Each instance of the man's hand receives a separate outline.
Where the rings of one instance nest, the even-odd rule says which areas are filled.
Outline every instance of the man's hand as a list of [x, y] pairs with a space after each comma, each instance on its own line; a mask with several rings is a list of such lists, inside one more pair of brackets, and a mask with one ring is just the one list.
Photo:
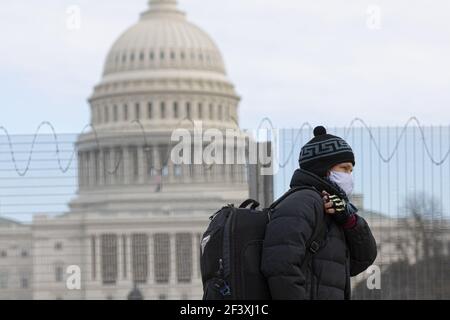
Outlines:
[[345, 209], [346, 205], [345, 201], [341, 199], [337, 196], [335, 195], [331, 195], [327, 192], [326, 191], [322, 191], [322, 192], [324, 203], [325, 212], [330, 215], [334, 215], [345, 212]]

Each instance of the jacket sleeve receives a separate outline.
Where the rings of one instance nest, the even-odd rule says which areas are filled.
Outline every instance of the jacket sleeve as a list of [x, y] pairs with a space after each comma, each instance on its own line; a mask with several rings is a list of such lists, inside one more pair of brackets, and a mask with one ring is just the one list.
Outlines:
[[374, 238], [367, 222], [361, 217], [357, 215], [357, 221], [354, 227], [349, 229], [344, 229], [345, 236], [350, 253], [350, 274], [352, 277], [357, 275], [366, 270], [375, 260], [377, 256], [377, 248], [375, 238]]
[[261, 266], [261, 270], [268, 282], [272, 298], [275, 300], [301, 300], [309, 298], [305, 289], [306, 278], [301, 269], [301, 265], [305, 255], [305, 243], [312, 235], [315, 223], [315, 213], [323, 213], [323, 202], [320, 195], [311, 190], [303, 190], [295, 193], [284, 200], [276, 209], [272, 214], [271, 219], [267, 226], [266, 231], [262, 254]]

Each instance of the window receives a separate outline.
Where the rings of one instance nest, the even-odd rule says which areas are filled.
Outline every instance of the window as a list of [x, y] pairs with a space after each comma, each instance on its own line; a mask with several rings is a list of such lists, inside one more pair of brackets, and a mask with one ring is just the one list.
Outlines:
[[154, 168], [155, 164], [154, 161], [153, 148], [149, 147], [144, 151], [146, 152], [147, 170], [147, 176], [150, 177], [151, 177], [157, 174]]
[[56, 242], [54, 247], [56, 251], [62, 250], [62, 246], [63, 246], [61, 242]]
[[102, 123], [102, 111], [100, 107], [101, 106], [97, 106], [95, 109], [97, 113], [97, 119], [98, 123]]
[[105, 123], [109, 122], [109, 110], [108, 106], [105, 106], [104, 109], [104, 115], [105, 115], [104, 117]]
[[154, 52], [150, 52], [150, 56], [149, 54], [150, 60], [154, 60]]
[[186, 110], [187, 118], [190, 119], [192, 118], [191, 106], [189, 102], [186, 104]]
[[133, 276], [133, 280], [138, 283], [147, 283], [148, 267], [148, 236], [145, 234], [132, 234], [132, 254]]
[[168, 234], [155, 234], [154, 239], [154, 257], [155, 279], [157, 283], [168, 283], [169, 279], [170, 271], [170, 239]]
[[7, 271], [3, 271], [1, 272], [0, 273], [0, 289], [7, 289], [8, 287], [9, 275]]
[[101, 256], [102, 276], [103, 284], [115, 284], [117, 279], [117, 236], [113, 234], [105, 234], [101, 236]]
[[165, 119], [166, 114], [165, 113], [165, 103], [163, 102], [162, 101], [160, 106], [161, 110], [161, 119]]
[[55, 281], [58, 282], [63, 282], [63, 266], [60, 264], [59, 264], [55, 266]]
[[181, 234], [176, 234], [176, 256], [177, 276], [178, 282], [183, 283], [187, 283], [191, 281], [192, 271], [192, 239], [191, 234], [187, 233]]
[[201, 119], [203, 118], [203, 105], [200, 103], [198, 106], [198, 118]]
[[175, 53], [173, 52], [171, 52], [171, 59], [174, 60], [175, 58]]
[[144, 60], [144, 56], [145, 56], [143, 52], [141, 52], [140, 55], [139, 59], [140, 57], [140, 61], [143, 61]]
[[26, 276], [22, 276], [21, 278], [20, 285], [22, 289], [27, 289], [29, 286], [29, 282], [27, 277]]
[[135, 57], [134, 53], [132, 53], [130, 57], [130, 61], [133, 62]]
[[148, 103], [148, 119], [152, 119], [153, 117], [153, 108], [152, 103]]
[[164, 60], [165, 56], [164, 52], [162, 50], [160, 53], [160, 59], [163, 60]]
[[0, 257], [4, 258], [7, 257], [7, 251], [6, 250], [2, 250], [0, 254]]
[[128, 106], [126, 105], [124, 105], [124, 121], [127, 121], [128, 119]]
[[168, 176], [169, 174], [168, 166], [166, 164], [164, 167], [163, 165], [162, 172], [162, 176]]
[[174, 118], [178, 119], [179, 117], [179, 112], [178, 103], [176, 102], [174, 102], [173, 106], [173, 110]]
[[114, 105], [113, 110], [113, 121], [116, 122], [118, 121], [118, 109], [117, 105]]
[[21, 252], [21, 257], [24, 257], [22, 258], [28, 257], [28, 251], [25, 249], [24, 248]]
[[181, 176], [182, 174], [182, 170], [181, 165], [174, 165], [174, 175], [177, 176]]
[[138, 120], [140, 119], [140, 106], [138, 102], [135, 106], [135, 119]]
[[126, 61], [126, 54], [123, 54], [122, 58], [122, 62], [125, 63]]
[[180, 55], [182, 60], [186, 59], [185, 58], [185, 53], [183, 52], [182, 51]]
[[167, 295], [163, 294], [160, 294], [159, 296], [159, 300], [167, 300]]
[[138, 155], [138, 151], [137, 147], [131, 147], [130, 150], [132, 160], [133, 176], [133, 181], [137, 181], [139, 176], [139, 166]]

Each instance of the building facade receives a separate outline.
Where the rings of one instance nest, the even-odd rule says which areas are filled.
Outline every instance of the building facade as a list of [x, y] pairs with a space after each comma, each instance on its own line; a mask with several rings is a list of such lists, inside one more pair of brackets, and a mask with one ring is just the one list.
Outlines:
[[[199, 240], [208, 223], [208, 217], [226, 203], [239, 203], [248, 197], [248, 182], [244, 165], [194, 163], [194, 151], [189, 155], [190, 163], [175, 164], [170, 153], [174, 143], [171, 138], [175, 129], [183, 129], [192, 134], [192, 140], [199, 134], [193, 131], [194, 121], [201, 123], [203, 129], [214, 128], [222, 132], [228, 129], [237, 132], [236, 140], [246, 139], [238, 126], [238, 105], [240, 99], [226, 73], [221, 53], [211, 38], [202, 30], [188, 21], [175, 0], [151, 0], [147, 11], [141, 14], [139, 21], [125, 32], [113, 45], [106, 59], [103, 76], [90, 98], [92, 129], [79, 136], [77, 143], [79, 187], [76, 197], [69, 204], [70, 212], [57, 217], [36, 216], [33, 222], [33, 298], [38, 299], [126, 299], [136, 284], [145, 299], [184, 299], [201, 298], [202, 292], [199, 261]], [[81, 272], [81, 288], [69, 289], [73, 270]], [[232, 149], [236, 153], [239, 145], [223, 141], [224, 154]]]

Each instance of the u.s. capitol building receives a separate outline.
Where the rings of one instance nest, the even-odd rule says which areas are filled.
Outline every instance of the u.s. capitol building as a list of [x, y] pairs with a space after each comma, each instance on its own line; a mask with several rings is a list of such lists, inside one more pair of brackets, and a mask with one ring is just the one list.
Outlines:
[[[147, 11], [143, 12], [136, 24], [124, 32], [114, 44], [106, 58], [102, 79], [95, 87], [90, 99], [92, 129], [78, 137], [77, 143], [79, 187], [76, 196], [69, 204], [70, 212], [54, 217], [36, 215], [31, 226], [16, 225], [27, 235], [23, 240], [30, 244], [28, 262], [21, 273], [15, 276], [26, 278], [30, 293], [16, 298], [53, 299], [126, 299], [136, 285], [143, 299], [188, 299], [201, 298], [202, 292], [199, 261], [199, 240], [207, 225], [208, 217], [224, 204], [239, 203], [249, 196], [245, 165], [174, 164], [170, 158], [172, 132], [179, 127], [191, 130], [194, 121], [202, 121], [203, 128], [238, 129], [238, 111], [239, 97], [227, 75], [221, 53], [211, 38], [202, 30], [188, 21], [175, 0], [151, 0]], [[68, 289], [68, 266], [77, 266], [81, 272], [81, 287]]]

